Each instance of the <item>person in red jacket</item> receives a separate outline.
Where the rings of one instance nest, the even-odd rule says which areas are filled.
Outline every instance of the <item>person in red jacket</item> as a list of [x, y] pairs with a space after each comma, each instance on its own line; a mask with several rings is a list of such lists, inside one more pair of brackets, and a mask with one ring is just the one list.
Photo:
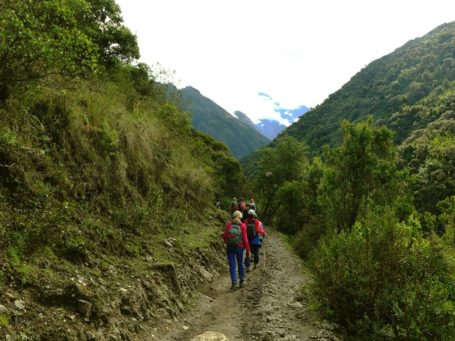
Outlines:
[[[247, 233], [247, 237], [249, 242], [250, 248], [253, 255], [254, 268], [255, 270], [259, 261], [259, 250], [261, 247], [264, 238], [266, 234], [265, 230], [264, 230], [262, 222], [257, 218], [257, 213], [251, 209], [248, 211], [248, 215], [244, 222], [246, 226]], [[246, 272], [249, 272], [250, 261], [245, 262]]]
[[231, 286], [231, 291], [235, 290], [237, 285], [237, 267], [240, 282], [238, 287], [242, 287], [245, 279], [245, 271], [243, 265], [243, 260], [244, 250], [250, 257], [250, 248], [246, 232], [246, 225], [241, 222], [242, 214], [240, 211], [234, 211], [232, 218], [226, 225], [223, 235], [223, 238], [226, 244], [226, 251], [229, 267], [232, 285]]

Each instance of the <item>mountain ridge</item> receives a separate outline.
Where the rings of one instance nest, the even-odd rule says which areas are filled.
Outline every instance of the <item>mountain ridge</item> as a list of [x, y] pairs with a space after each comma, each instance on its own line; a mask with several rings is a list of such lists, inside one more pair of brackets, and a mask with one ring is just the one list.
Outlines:
[[239, 159], [268, 144], [270, 141], [246, 121], [236, 118], [212, 100], [202, 95], [200, 91], [190, 86], [188, 86], [180, 90], [182, 97], [182, 109], [188, 112], [192, 118], [192, 124], [194, 128], [209, 135], [225, 144], [231, 151], [233, 155]]
[[[331, 94], [324, 102], [308, 112], [279, 135], [288, 134], [306, 142], [313, 154], [318, 153], [324, 144], [336, 145], [340, 137], [339, 123], [343, 120], [356, 121], [364, 119], [369, 115], [373, 115], [376, 120], [389, 126], [391, 116], [403, 106], [414, 104], [446, 81], [451, 81], [455, 79], [455, 62], [453, 45], [455, 44], [455, 22], [450, 22], [439, 26], [420, 38], [416, 38], [409, 41], [389, 54], [373, 61], [357, 73], [337, 91]], [[406, 138], [406, 134], [397, 136], [397, 142], [401, 141]]]

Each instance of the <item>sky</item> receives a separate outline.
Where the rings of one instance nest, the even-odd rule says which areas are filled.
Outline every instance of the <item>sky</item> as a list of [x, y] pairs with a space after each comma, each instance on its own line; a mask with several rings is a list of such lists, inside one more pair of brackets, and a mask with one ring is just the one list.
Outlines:
[[141, 54], [141, 60], [155, 70], [166, 74], [162, 82], [170, 81], [178, 87], [192, 86], [229, 112], [242, 111], [256, 123], [262, 118], [275, 119], [286, 125], [290, 124], [279, 114], [285, 109], [291, 110], [303, 105], [311, 108], [321, 103], [332, 93], [338, 90], [354, 75], [371, 62], [392, 52], [410, 40], [420, 37], [442, 24], [455, 20], [455, 0], [237, 0], [115, 0], [121, 9], [125, 25], [137, 36]]

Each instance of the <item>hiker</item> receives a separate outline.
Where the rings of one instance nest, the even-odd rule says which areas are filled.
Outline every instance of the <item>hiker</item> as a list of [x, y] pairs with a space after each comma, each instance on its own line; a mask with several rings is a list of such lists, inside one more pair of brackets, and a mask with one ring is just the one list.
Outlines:
[[238, 209], [242, 214], [242, 222], [244, 222], [248, 214], [248, 206], [243, 198], [244, 197], [241, 197], [238, 205]]
[[[259, 261], [259, 251], [261, 247], [264, 238], [266, 234], [261, 221], [257, 217], [255, 210], [249, 209], [247, 218], [244, 223], [245, 223], [247, 232], [247, 236], [253, 258], [254, 268], [255, 270]], [[249, 272], [251, 270], [249, 268], [251, 260], [247, 259], [245, 261], [246, 272]]]
[[238, 211], [238, 205], [237, 198], [235, 197], [233, 197], [231, 204], [231, 213], [234, 213], [237, 209]]
[[251, 197], [249, 202], [248, 204], [248, 208], [254, 210], [257, 216], [258, 212], [257, 207], [255, 202], [254, 201], [253, 197]]
[[238, 266], [239, 284], [239, 288], [243, 287], [245, 276], [243, 262], [244, 250], [246, 250], [247, 256], [251, 256], [248, 240], [246, 233], [246, 227], [242, 222], [241, 224], [242, 213], [238, 210], [233, 213], [232, 218], [227, 224], [223, 234], [223, 238], [226, 244], [226, 251], [232, 284], [230, 290], [233, 291], [236, 289], [237, 281], [237, 268]]

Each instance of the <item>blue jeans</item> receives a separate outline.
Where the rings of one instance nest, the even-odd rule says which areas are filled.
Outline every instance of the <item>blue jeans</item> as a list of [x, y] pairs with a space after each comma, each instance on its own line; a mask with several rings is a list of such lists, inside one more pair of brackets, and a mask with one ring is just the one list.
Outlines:
[[238, 272], [240, 281], [244, 281], [244, 276], [243, 257], [244, 249], [240, 247], [236, 247], [238, 248], [226, 248], [226, 251], [228, 260], [231, 279], [233, 285], [236, 285], [237, 280], [236, 275], [236, 262], [238, 267]]

